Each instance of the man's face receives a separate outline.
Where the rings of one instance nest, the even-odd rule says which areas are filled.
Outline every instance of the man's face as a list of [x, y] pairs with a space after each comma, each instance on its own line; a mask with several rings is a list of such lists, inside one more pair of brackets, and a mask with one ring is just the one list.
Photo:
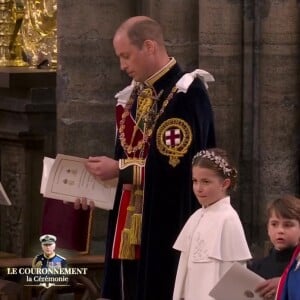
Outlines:
[[151, 67], [150, 60], [151, 56], [145, 45], [145, 42], [141, 49], [131, 43], [126, 33], [125, 32], [121, 32], [116, 34], [113, 41], [113, 45], [115, 50], [116, 55], [119, 57], [120, 65], [121, 70], [126, 72], [129, 76], [135, 80], [135, 81], [142, 82], [152, 75], [151, 72]]
[[50, 256], [54, 254], [55, 249], [56, 245], [57, 244], [54, 243], [50, 244], [42, 244], [42, 249], [44, 253], [46, 256]]

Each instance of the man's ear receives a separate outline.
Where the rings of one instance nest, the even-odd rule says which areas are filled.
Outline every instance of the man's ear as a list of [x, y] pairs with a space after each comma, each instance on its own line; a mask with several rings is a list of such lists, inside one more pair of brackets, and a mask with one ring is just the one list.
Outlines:
[[152, 54], [156, 51], [157, 45], [157, 43], [155, 41], [151, 40], [145, 40], [144, 43], [143, 47], [144, 47], [147, 52], [147, 53]]

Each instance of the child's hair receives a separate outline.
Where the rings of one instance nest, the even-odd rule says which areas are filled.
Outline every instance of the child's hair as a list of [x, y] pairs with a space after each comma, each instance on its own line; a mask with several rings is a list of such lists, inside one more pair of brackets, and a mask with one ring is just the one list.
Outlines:
[[193, 158], [192, 163], [192, 167], [196, 166], [211, 169], [215, 171], [220, 177], [224, 179], [229, 178], [231, 181], [231, 183], [228, 191], [236, 189], [237, 177], [237, 171], [230, 160], [226, 151], [222, 149], [218, 148], [210, 148], [212, 149], [203, 150], [197, 153]]
[[267, 207], [267, 217], [268, 221], [270, 217], [273, 212], [274, 212], [277, 217], [280, 217], [288, 219], [294, 219], [298, 221], [300, 224], [300, 199], [292, 195], [285, 195], [272, 201]]

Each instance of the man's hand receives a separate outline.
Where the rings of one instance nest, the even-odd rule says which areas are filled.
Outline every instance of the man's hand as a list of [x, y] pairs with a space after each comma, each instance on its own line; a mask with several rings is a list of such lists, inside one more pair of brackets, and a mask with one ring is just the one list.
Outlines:
[[275, 277], [270, 279], [269, 279], [258, 285], [255, 290], [264, 300], [269, 300], [274, 299], [276, 294], [277, 288], [280, 278], [281, 277]]
[[89, 157], [85, 165], [87, 170], [93, 175], [100, 178], [102, 180], [106, 180], [115, 178], [119, 176], [119, 168], [118, 161], [115, 160], [111, 158], [104, 156], [99, 156], [97, 157]]
[[[107, 180], [115, 178], [119, 176], [119, 168], [118, 161], [115, 160], [105, 156], [100, 156], [98, 157], [89, 157], [86, 162], [85, 164], [86, 168], [92, 175], [101, 179], [102, 180]], [[80, 209], [87, 210], [90, 206], [91, 210], [95, 208], [95, 203], [92, 201], [88, 202], [86, 198], [77, 198], [74, 204], [74, 208], [76, 209]]]
[[95, 208], [95, 204], [94, 201], [90, 201], [89, 204], [86, 198], [77, 198], [74, 203], [74, 208], [76, 209], [80, 209], [87, 210], [90, 206], [90, 209], [94, 209]]

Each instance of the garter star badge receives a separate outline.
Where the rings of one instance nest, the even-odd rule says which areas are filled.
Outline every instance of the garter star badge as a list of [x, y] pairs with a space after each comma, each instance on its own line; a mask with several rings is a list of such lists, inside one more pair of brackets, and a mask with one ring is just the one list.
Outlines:
[[188, 123], [182, 119], [176, 118], [172, 118], [163, 122], [159, 127], [157, 131], [156, 137], [156, 141], [157, 147], [160, 153], [164, 155], [169, 157], [169, 164], [174, 167], [178, 165], [180, 161], [180, 157], [185, 155], [191, 143], [192, 139], [192, 134], [191, 129]]

